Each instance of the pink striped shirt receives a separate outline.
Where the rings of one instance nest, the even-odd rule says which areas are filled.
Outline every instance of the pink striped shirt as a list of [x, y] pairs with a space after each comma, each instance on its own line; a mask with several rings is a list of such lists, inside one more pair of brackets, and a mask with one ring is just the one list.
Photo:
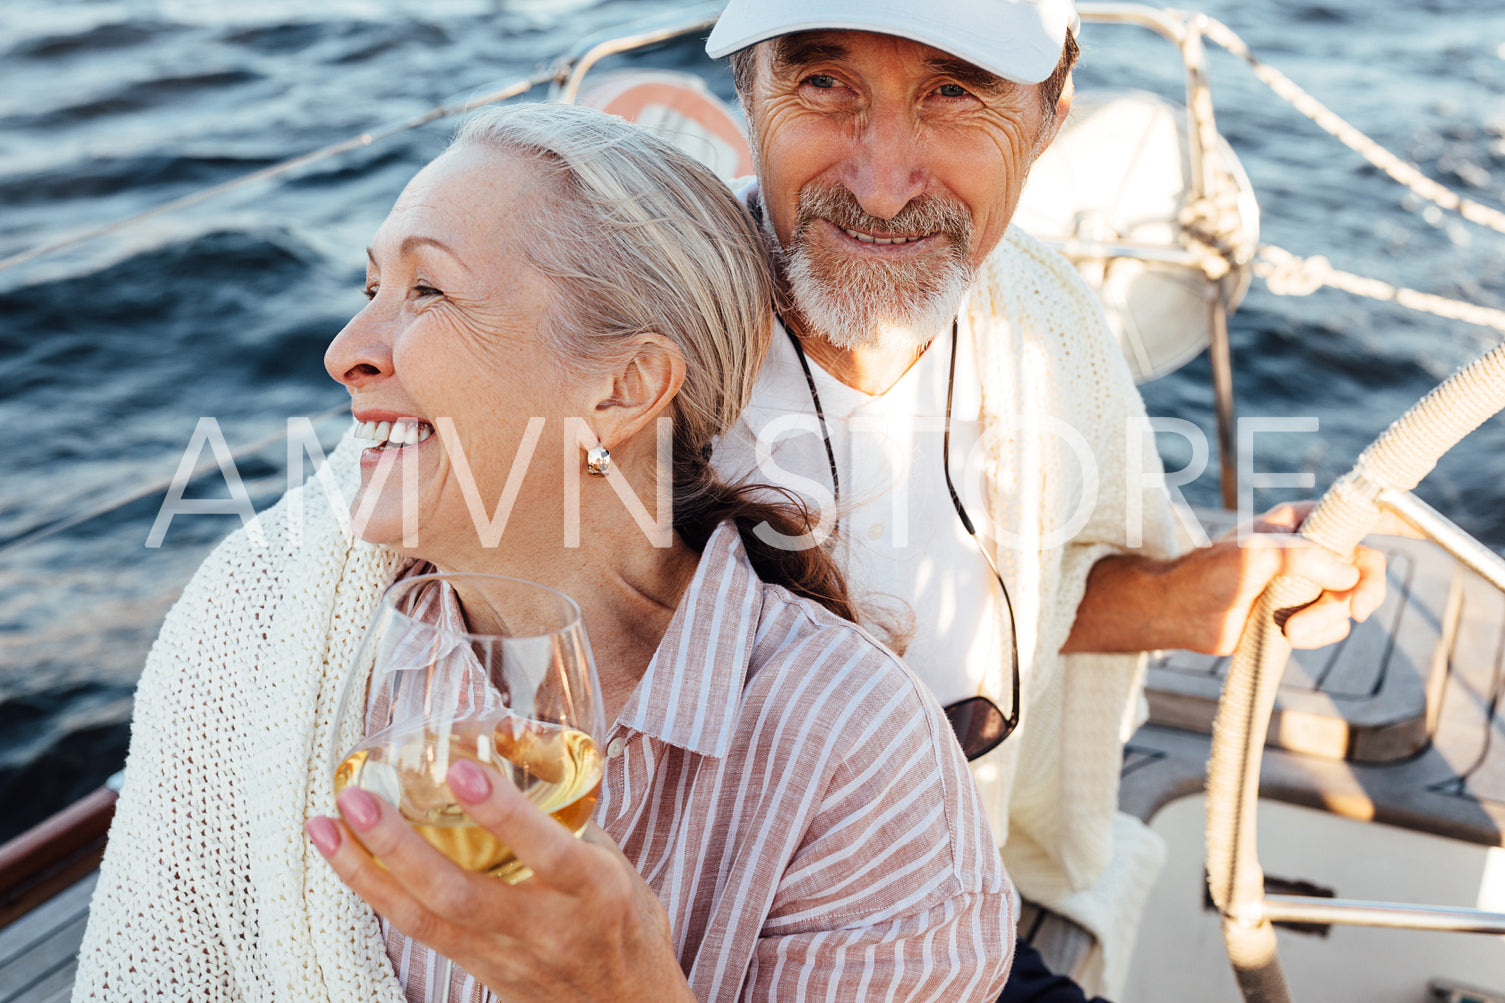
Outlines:
[[[994, 1000], [1005, 982], [1014, 947], [1015, 898], [960, 750], [938, 705], [900, 662], [851, 623], [756, 577], [735, 527], [727, 522], [714, 532], [656, 654], [608, 736], [608, 762], [595, 819], [630, 859], [668, 911], [681, 964], [699, 1000]], [[448, 994], [431, 984], [439, 967], [436, 954], [384, 924], [389, 955], [411, 1003], [445, 1000], [489, 1001], [491, 994], [456, 967]]]

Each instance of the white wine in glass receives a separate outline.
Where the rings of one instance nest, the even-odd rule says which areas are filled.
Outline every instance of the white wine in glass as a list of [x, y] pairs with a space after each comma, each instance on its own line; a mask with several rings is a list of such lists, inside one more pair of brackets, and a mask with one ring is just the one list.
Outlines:
[[396, 804], [403, 818], [428, 842], [462, 868], [516, 881], [526, 876], [526, 869], [494, 835], [474, 822], [453, 797], [444, 781], [450, 764], [463, 757], [494, 768], [510, 779], [532, 802], [578, 836], [590, 818], [596, 804], [602, 773], [601, 755], [591, 735], [560, 725], [509, 717], [498, 722], [493, 719], [466, 719], [449, 723], [448, 729], [423, 722], [407, 729], [389, 730], [361, 743], [336, 769], [334, 783], [336, 796], [348, 786], [358, 787]]
[[335, 794], [353, 785], [389, 801], [425, 840], [462, 868], [515, 882], [531, 873], [500, 840], [472, 820], [444, 781], [451, 764], [465, 758], [497, 770], [538, 806], [578, 836], [594, 811], [604, 766], [598, 745], [604, 730], [598, 682], [578, 606], [565, 595], [527, 581], [479, 574], [434, 574], [405, 578], [389, 589], [361, 646], [341, 700], [337, 735], [360, 735], [332, 766]]

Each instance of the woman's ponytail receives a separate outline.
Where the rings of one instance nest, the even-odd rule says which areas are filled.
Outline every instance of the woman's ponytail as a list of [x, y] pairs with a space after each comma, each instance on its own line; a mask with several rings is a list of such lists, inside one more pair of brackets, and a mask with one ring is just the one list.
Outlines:
[[[855, 622], [859, 619], [841, 571], [829, 549], [808, 539], [815, 528], [808, 509], [797, 496], [783, 489], [757, 484], [730, 485], [721, 480], [709, 463], [705, 448], [680, 448], [676, 442], [674, 473], [674, 530], [695, 551], [702, 551], [713, 530], [727, 519], [736, 523], [751, 564], [761, 579], [816, 602], [842, 618]], [[809, 540], [809, 545], [796, 548], [781, 544], [781, 540]]]

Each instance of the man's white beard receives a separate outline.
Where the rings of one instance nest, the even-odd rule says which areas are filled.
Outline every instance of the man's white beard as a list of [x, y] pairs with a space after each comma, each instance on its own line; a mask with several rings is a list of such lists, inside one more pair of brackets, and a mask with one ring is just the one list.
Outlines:
[[787, 272], [790, 294], [810, 327], [840, 349], [879, 347], [917, 351], [925, 346], [955, 317], [972, 279], [972, 270], [961, 262], [927, 263], [930, 268], [896, 267], [880, 262], [844, 261], [838, 271], [816, 263], [809, 246], [796, 245], [789, 254]]
[[[793, 302], [808, 325], [835, 346], [847, 350], [870, 347], [916, 352], [929, 343], [956, 316], [974, 275], [966, 260], [970, 239], [970, 213], [963, 207], [934, 200], [909, 205], [890, 221], [867, 215], [844, 188], [801, 193], [799, 214], [789, 247], [782, 254], [780, 264]], [[847, 257], [811, 243], [808, 235], [810, 226], [821, 218], [842, 227], [880, 235], [886, 232], [902, 234], [940, 231], [952, 244], [945, 257], [897, 263]]]

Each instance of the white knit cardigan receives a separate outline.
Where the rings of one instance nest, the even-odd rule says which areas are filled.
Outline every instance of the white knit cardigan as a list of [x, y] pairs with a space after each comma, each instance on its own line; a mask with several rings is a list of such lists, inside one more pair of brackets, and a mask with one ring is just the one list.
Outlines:
[[[977, 347], [993, 526], [1003, 528], [996, 552], [1015, 606], [1019, 655], [1024, 671], [1020, 730], [972, 767], [1011, 876], [1024, 896], [1076, 920], [1099, 936], [1102, 968], [1089, 980], [1112, 996], [1121, 987], [1145, 898], [1163, 859], [1163, 844], [1141, 824], [1116, 810], [1123, 741], [1140, 719], [1144, 655], [1061, 655], [1093, 564], [1107, 554], [1133, 549], [1161, 558], [1176, 552], [1169, 503], [1155, 450], [1145, 446], [1142, 472], [1127, 469], [1129, 434], [1143, 434], [1144, 406], [1094, 296], [1067, 260], [1012, 226], [980, 270], [963, 314]], [[984, 690], [1007, 706], [1008, 667], [999, 665]]]
[[318, 477], [291, 493], [259, 520], [267, 544], [261, 548], [244, 529], [230, 536], [205, 561], [166, 618], [137, 690], [130, 752], [122, 791], [79, 960], [74, 1000], [289, 1001], [404, 1001], [373, 912], [338, 880], [301, 832], [307, 816], [334, 813], [329, 762], [331, 746], [348, 748], [358, 736], [332, 734], [341, 680], [378, 599], [404, 562], [390, 551], [345, 539], [332, 508], [347, 504], [329, 490], [336, 485], [349, 498], [358, 477], [359, 444], [347, 437]]

